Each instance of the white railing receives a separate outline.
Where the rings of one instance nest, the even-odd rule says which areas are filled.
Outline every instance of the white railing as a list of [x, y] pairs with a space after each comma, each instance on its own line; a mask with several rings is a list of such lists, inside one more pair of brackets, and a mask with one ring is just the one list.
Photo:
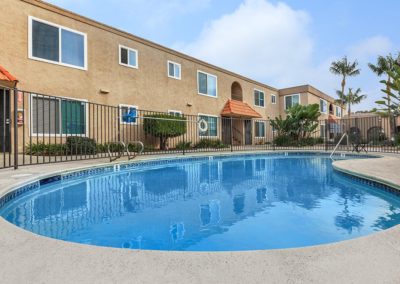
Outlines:
[[332, 157], [343, 140], [345, 136], [346, 138], [347, 134], [348, 133], [344, 133], [337, 144], [334, 149], [330, 155], [331, 160], [332, 158]]

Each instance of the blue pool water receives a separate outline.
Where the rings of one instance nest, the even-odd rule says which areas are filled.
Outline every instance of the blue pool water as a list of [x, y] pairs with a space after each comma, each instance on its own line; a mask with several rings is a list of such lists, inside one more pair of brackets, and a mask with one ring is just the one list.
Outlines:
[[101, 246], [138, 249], [193, 251], [224, 251], [290, 248], [322, 244], [355, 238], [386, 229], [400, 223], [400, 197], [365, 184], [333, 171], [330, 158], [323, 156], [252, 156], [232, 157], [171, 162], [163, 165], [152, 164], [119, 171], [80, 177], [46, 184], [37, 189], [25, 193], [5, 204], [0, 210], [0, 215], [13, 224], [37, 234], [68, 241]]

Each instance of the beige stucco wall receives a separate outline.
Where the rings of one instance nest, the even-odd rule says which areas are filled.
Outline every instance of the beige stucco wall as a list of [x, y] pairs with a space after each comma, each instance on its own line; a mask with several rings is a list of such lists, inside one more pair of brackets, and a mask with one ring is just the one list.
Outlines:
[[[180, 56], [175, 51], [167, 52], [128, 38], [41, 8], [23, 1], [15, 0], [3, 0], [1, 4], [2, 25], [0, 27], [0, 34], [7, 39], [0, 50], [0, 63], [20, 80], [19, 88], [46, 94], [75, 98], [83, 98], [93, 102], [111, 105], [124, 104], [136, 105], [141, 109], [160, 111], [179, 110], [187, 114], [195, 114], [202, 113], [219, 115], [225, 103], [231, 96], [231, 86], [234, 81], [238, 81], [243, 90], [243, 100], [253, 107], [265, 118], [278, 114], [280, 105], [271, 105], [270, 94], [277, 94], [277, 91], [239, 76], [235, 76], [210, 67]], [[88, 71], [33, 60], [28, 58], [28, 15], [73, 29], [87, 34], [88, 54]], [[197, 69], [216, 75], [218, 79], [218, 98], [197, 95]], [[135, 69], [119, 65], [119, 43], [138, 50], [138, 58], [139, 68]], [[167, 77], [167, 59], [182, 64], [182, 80], [177, 80]], [[253, 93], [254, 88], [264, 91], [266, 95], [266, 108], [255, 107]], [[99, 89], [109, 90], [109, 94], [100, 94]], [[188, 102], [192, 107], [187, 106]]]

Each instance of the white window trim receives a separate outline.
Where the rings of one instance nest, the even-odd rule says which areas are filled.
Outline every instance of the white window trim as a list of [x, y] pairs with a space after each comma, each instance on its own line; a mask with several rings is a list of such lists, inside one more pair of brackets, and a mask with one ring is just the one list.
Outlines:
[[124, 104], [120, 104], [118, 105], [119, 109], [120, 124], [127, 125], [137, 125], [138, 123], [138, 116], [136, 117], [136, 121], [134, 122], [126, 122], [122, 121], [122, 108], [124, 107], [131, 108], [135, 108], [137, 113], [139, 111], [138, 106], [134, 105]]
[[[276, 103], [276, 98], [277, 96], [273, 94], [271, 94], [271, 104], [276, 104], [277, 102]], [[274, 102], [273, 103], [272, 98], [274, 98]]]
[[[265, 108], [266, 104], [265, 98], [266, 96], [265, 97], [265, 92], [259, 89], [254, 88], [253, 93], [254, 105], [257, 107], [261, 108]], [[257, 91], [263, 94], [263, 98], [264, 106], [257, 105], [256, 103], [255, 96], [255, 92]]]
[[[137, 69], [139, 68], [138, 55], [138, 50], [133, 48], [132, 48], [119, 44], [119, 64], [122, 66], [128, 67], [130, 68]], [[127, 49], [128, 50], [127, 57], [128, 64], [122, 63], [121, 60], [121, 48]], [[129, 51], [131, 51], [135, 52], [136, 65], [130, 65], [129, 62]]]
[[182, 111], [176, 110], [168, 110], [167, 113], [169, 114], [174, 113], [178, 113], [182, 116], [183, 115]]
[[[328, 108], [328, 102], [325, 100], [321, 98], [320, 99], [320, 105], [319, 109], [322, 114], [328, 114], [328, 113], [329, 109], [328, 111], [329, 106]], [[325, 102], [326, 106], [326, 111], [325, 112], [321, 111], [321, 101]]]
[[284, 98], [284, 108], [285, 112], [287, 110], [286, 105], [286, 97], [290, 97], [297, 96], [299, 97], [299, 105], [301, 105], [301, 95], [299, 94], [293, 94], [291, 95], [285, 95]]
[[263, 123], [264, 127], [264, 136], [256, 136], [257, 135], [259, 134], [257, 133], [255, 133], [255, 137], [257, 139], [265, 139], [266, 137], [266, 125], [265, 121], [263, 121], [255, 120], [254, 128], [254, 132], [256, 132], [256, 123]]
[[199, 130], [198, 132], [198, 136], [202, 138], [212, 138], [219, 137], [219, 131], [218, 120], [219, 116], [207, 114], [202, 113], [198, 113], [198, 118], [200, 118], [200, 116], [214, 117], [217, 118], [217, 134], [214, 136], [211, 135], [205, 136], [200, 135]]
[[[86, 71], [88, 70], [88, 59], [87, 38], [87, 34], [79, 31], [75, 30], [44, 20], [32, 16], [28, 16], [28, 58], [34, 60], [62, 66], [73, 68]], [[32, 48], [33, 48], [32, 42], [33, 38], [32, 33], [32, 24], [33, 20], [39, 22], [55, 27], [59, 29], [59, 62], [45, 59], [38, 57], [33, 56], [33, 52]], [[84, 36], [84, 67], [74, 65], [65, 63], [62, 62], [62, 54], [61, 49], [62, 51], [61, 33], [60, 31], [61, 29], [75, 33]]]
[[[41, 138], [40, 136], [49, 137], [60, 137], [77, 136], [88, 137], [89, 131], [89, 123], [88, 118], [89, 120], [88, 106], [89, 108], [88, 100], [84, 99], [79, 99], [67, 97], [58, 97], [44, 96], [40, 94], [36, 94], [32, 93], [30, 94], [29, 103], [29, 115], [28, 119], [29, 119], [28, 127], [29, 135], [32, 137], [37, 136]], [[33, 105], [33, 97], [40, 97], [46, 99], [56, 99], [60, 101], [60, 107], [61, 109], [61, 100], [64, 99], [72, 101], [84, 102], [85, 104], [85, 133], [83, 134], [61, 134], [39, 133], [33, 133], [33, 127], [31, 123], [33, 123], [33, 116], [32, 118], [33, 113], [32, 109]], [[62, 131], [62, 114], [60, 109], [59, 115], [60, 131]]]
[[[341, 119], [342, 115], [342, 108], [339, 106], [335, 106], [335, 115], [336, 117], [340, 117]], [[340, 109], [340, 116], [338, 115], [338, 111], [336, 110]]]
[[[216, 98], [214, 99], [218, 98], [218, 77], [215, 75], [199, 70], [197, 70], [197, 89], [198, 95], [207, 96], [207, 97]], [[199, 73], [202, 73], [208, 75], [206, 76], [211, 76], [215, 78], [216, 80], [216, 96], [212, 96], [208, 94], [206, 94], [200, 93], [199, 82]]]
[[[170, 78], [178, 80], [181, 80], [181, 76], [182, 72], [181, 64], [178, 63], [173, 61], [167, 60], [167, 76]], [[180, 73], [179, 71], [179, 76], [175, 76], [175, 69], [174, 72], [174, 76], [170, 76], [169, 73], [169, 65], [170, 63], [174, 65], [178, 65], [179, 67]]]

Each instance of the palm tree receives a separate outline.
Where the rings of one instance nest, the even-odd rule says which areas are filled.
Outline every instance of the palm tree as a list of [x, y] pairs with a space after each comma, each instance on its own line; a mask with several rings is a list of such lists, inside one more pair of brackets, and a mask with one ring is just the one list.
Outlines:
[[387, 98], [387, 104], [388, 106], [387, 111], [387, 115], [389, 116], [391, 136], [392, 136], [394, 126], [391, 117], [392, 113], [391, 106], [391, 95], [390, 97], [391, 89], [391, 78], [389, 74], [390, 71], [391, 73], [394, 69], [395, 64], [400, 60], [400, 55], [399, 53], [395, 59], [392, 55], [393, 54], [390, 54], [386, 56], [380, 56], [378, 57], [376, 65], [372, 64], [373, 63], [368, 63], [369, 68], [379, 77], [385, 74], [387, 76], [387, 80], [385, 81]]
[[353, 93], [353, 89], [351, 88], [348, 89], [348, 94], [344, 94], [343, 92], [339, 91], [337, 91], [337, 94], [339, 98], [340, 99], [336, 100], [337, 102], [343, 104], [341, 105], [347, 104], [348, 116], [349, 120], [351, 117], [351, 106], [359, 103], [366, 98], [366, 95], [362, 95], [361, 92], [362, 92], [360, 88], [356, 89]]
[[335, 61], [331, 63], [330, 72], [336, 75], [338, 75], [342, 76], [341, 87], [341, 93], [344, 94], [345, 87], [346, 83], [346, 78], [349, 77], [355, 76], [360, 74], [360, 69], [356, 67], [358, 66], [358, 62], [356, 61], [352, 62], [348, 61], [347, 56], [344, 56], [341, 60]]

